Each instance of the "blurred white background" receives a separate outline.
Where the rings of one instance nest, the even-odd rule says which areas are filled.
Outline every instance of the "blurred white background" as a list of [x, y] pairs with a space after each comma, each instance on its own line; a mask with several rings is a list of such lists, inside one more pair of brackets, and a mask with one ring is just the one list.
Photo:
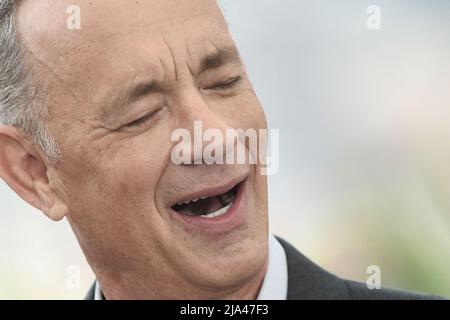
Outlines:
[[[309, 257], [329, 270], [341, 276], [366, 282], [366, 267], [377, 264], [381, 269], [381, 281], [383, 286], [430, 292], [450, 297], [450, 2], [433, 0], [366, 1], [362, 0], [335, 1], [263, 0], [223, 0], [222, 5], [232, 32], [247, 66], [257, 92], [265, 108], [271, 128], [279, 128], [281, 141], [280, 173], [270, 177], [270, 217], [272, 231], [290, 241]], [[4, 183], [0, 181], [0, 299], [72, 299], [82, 298], [94, 278], [66, 221], [53, 223], [16, 196]], [[366, 25], [368, 6], [374, 4], [381, 8], [381, 30], [369, 30]], [[70, 266], [80, 267], [81, 283], [80, 288], [68, 288]]]

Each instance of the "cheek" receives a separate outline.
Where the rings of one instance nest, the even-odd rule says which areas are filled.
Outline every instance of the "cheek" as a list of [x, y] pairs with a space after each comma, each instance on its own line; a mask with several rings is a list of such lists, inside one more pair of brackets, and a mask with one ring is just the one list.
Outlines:
[[71, 165], [67, 172], [65, 184], [70, 200], [70, 206], [73, 211], [83, 215], [88, 211], [102, 212], [102, 220], [106, 217], [117, 217], [117, 214], [125, 214], [129, 215], [138, 214], [144, 209], [148, 210], [154, 209], [155, 193], [162, 175], [170, 158], [170, 145], [167, 140], [152, 136], [149, 131], [137, 136], [110, 145], [109, 149], [94, 155], [88, 152], [82, 161], [74, 158], [65, 160]]
[[267, 127], [264, 111], [255, 93], [251, 90], [246, 90], [246, 91], [235, 97], [223, 102], [220, 107], [220, 111], [222, 116], [227, 119], [227, 123], [236, 129], [240, 128], [244, 129], [247, 128], [262, 129]]

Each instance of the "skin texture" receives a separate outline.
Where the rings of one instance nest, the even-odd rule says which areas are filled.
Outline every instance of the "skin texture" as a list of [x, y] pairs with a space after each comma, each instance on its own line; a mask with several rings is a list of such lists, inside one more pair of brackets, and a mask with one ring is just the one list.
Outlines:
[[[225, 48], [227, 52], [236, 48], [216, 1], [208, 0], [151, 0], [141, 1], [109, 0], [83, 1], [24, 0], [19, 7], [18, 22], [20, 33], [28, 49], [30, 61], [38, 66], [38, 76], [44, 90], [41, 94], [49, 109], [46, 123], [60, 146], [64, 158], [53, 166], [21, 131], [15, 128], [0, 128], [0, 175], [21, 197], [54, 220], [67, 218], [89, 263], [93, 269], [107, 299], [254, 299], [257, 295], [266, 271], [268, 226], [266, 177], [261, 175], [259, 165], [174, 165], [169, 156], [175, 143], [170, 141], [171, 133], [178, 128], [186, 128], [192, 132], [194, 120], [202, 120], [204, 129], [216, 128], [224, 132], [226, 128], [267, 128], [264, 113], [240, 60], [232, 59], [212, 69], [201, 72], [201, 59]], [[195, 190], [218, 187], [242, 176], [246, 177], [244, 223], [226, 232], [212, 232], [191, 226], [176, 218], [169, 208], [182, 195]], [[157, 81], [158, 89], [135, 100], [128, 98], [127, 93], [137, 82]], [[66, 29], [67, 7], [73, 3], [81, 8], [81, 30]], [[217, 85], [240, 75], [243, 80], [232, 88], [216, 89]], [[149, 113], [153, 114], [149, 121], [136, 125], [128, 125]]]

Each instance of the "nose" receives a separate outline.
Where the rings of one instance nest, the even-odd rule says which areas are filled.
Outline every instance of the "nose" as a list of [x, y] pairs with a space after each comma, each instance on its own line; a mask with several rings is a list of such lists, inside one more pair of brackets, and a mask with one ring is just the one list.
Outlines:
[[[226, 150], [228, 150], [226, 143], [226, 131], [231, 128], [222, 117], [214, 112], [198, 90], [188, 90], [180, 99], [174, 115], [176, 118], [177, 130], [181, 130], [172, 139], [173, 144], [172, 148], [182, 149], [182, 154], [183, 162], [177, 164], [208, 164], [217, 163], [218, 159], [222, 158], [224, 164], [226, 156]], [[179, 150], [173, 150], [174, 152], [180, 154]]]

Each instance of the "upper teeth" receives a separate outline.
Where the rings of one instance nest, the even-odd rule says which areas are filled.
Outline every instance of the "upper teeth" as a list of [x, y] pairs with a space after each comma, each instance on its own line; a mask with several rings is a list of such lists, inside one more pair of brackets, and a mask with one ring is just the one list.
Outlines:
[[200, 198], [195, 199], [188, 201], [186, 201], [178, 203], [176, 204], [179, 205], [188, 204], [192, 202], [196, 202], [201, 199], [203, 199], [201, 200], [208, 198], [206, 197], [202, 197]]

